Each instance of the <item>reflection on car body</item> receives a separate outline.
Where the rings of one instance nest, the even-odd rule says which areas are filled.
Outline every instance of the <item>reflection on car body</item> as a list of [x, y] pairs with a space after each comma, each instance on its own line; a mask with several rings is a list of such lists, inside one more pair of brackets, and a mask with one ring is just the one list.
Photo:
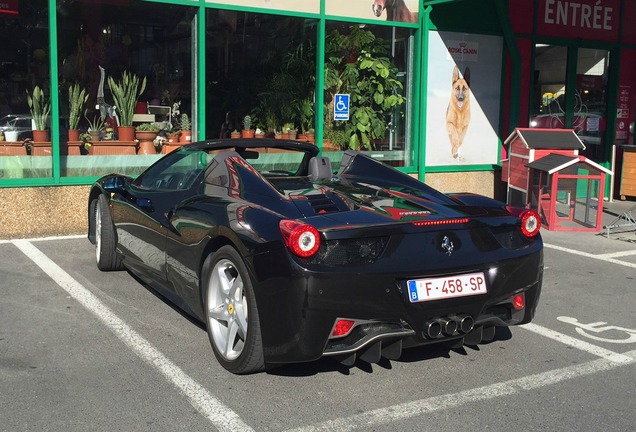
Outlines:
[[263, 139], [236, 139], [193, 143], [160, 159], [137, 178], [115, 175], [105, 176], [93, 184], [88, 201], [89, 239], [95, 244], [97, 265], [102, 270], [128, 269], [191, 315], [205, 323], [214, 354], [221, 365], [233, 373], [250, 373], [282, 363], [311, 361], [328, 355], [350, 366], [357, 360], [376, 362], [383, 358], [398, 359], [405, 348], [437, 343], [475, 344], [492, 339], [497, 326], [519, 325], [533, 320], [542, 284], [543, 256], [539, 217], [535, 212], [511, 208], [500, 202], [473, 194], [442, 194], [408, 175], [357, 152], [345, 151], [335, 174], [330, 159], [318, 156], [318, 148], [308, 143]]

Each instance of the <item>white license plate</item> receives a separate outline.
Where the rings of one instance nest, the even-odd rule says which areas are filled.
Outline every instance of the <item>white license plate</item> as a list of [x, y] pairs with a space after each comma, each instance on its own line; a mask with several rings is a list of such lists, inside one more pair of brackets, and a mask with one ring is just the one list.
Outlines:
[[409, 293], [409, 298], [411, 302], [420, 302], [443, 299], [483, 294], [487, 293], [486, 281], [483, 272], [473, 273], [447, 277], [432, 278], [409, 280], [407, 282]]

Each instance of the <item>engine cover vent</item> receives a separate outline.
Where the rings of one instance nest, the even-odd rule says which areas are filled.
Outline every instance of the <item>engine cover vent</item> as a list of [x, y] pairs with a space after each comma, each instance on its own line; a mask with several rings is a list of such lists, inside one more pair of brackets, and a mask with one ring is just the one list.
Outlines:
[[340, 210], [330, 197], [326, 195], [322, 194], [318, 194], [314, 195], [308, 195], [306, 196], [312, 209], [313, 209], [316, 214], [321, 214], [335, 212], [341, 211]]

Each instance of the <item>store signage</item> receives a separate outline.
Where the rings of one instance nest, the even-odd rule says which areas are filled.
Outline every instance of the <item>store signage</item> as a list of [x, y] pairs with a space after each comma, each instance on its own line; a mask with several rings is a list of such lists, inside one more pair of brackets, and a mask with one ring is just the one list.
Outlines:
[[445, 43], [447, 43], [449, 58], [453, 60], [458, 63], [465, 62], [477, 62], [479, 55], [479, 46], [478, 42], [472, 41], [466, 41], [450, 40]]
[[538, 33], [543, 36], [550, 36], [568, 38], [579, 38], [589, 40], [612, 42], [618, 41], [620, 21], [620, 0], [541, 0], [539, 10]]
[[621, 85], [619, 89], [619, 94], [617, 110], [616, 137], [617, 140], [626, 140], [628, 137], [628, 127], [630, 111], [629, 108], [629, 104], [631, 97], [631, 86]]
[[17, 16], [19, 12], [18, 11], [18, 0], [0, 0], [0, 16]]

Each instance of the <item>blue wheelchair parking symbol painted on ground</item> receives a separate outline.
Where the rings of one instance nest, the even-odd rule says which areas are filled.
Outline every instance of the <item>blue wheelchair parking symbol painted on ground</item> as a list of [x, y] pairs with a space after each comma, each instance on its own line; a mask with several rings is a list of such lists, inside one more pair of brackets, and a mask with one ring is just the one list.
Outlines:
[[340, 121], [349, 119], [349, 102], [350, 94], [335, 94], [334, 113], [334, 120], [340, 120]]

